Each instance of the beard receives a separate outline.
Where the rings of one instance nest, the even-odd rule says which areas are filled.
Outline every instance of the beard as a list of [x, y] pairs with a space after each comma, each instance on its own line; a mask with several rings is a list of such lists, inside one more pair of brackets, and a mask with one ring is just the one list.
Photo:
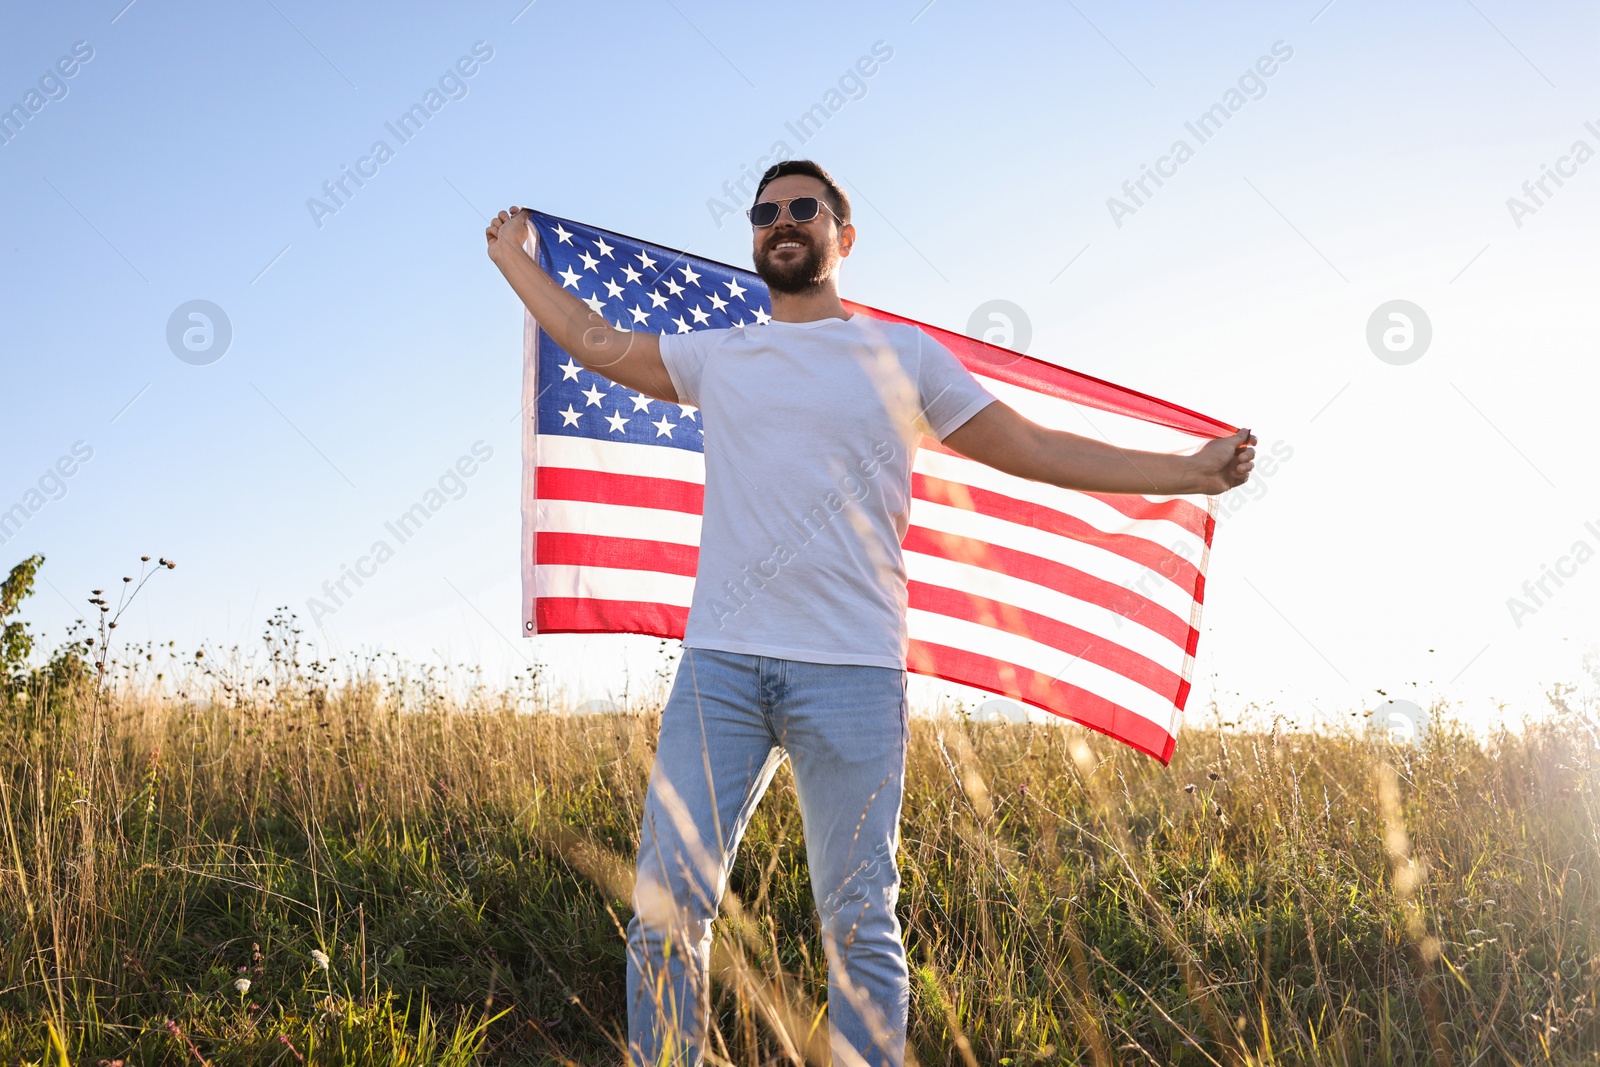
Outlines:
[[[796, 233], [787, 233], [773, 238], [762, 252], [757, 252], [753, 258], [757, 274], [768, 286], [770, 290], [787, 294], [804, 293], [822, 284], [831, 275], [832, 267], [808, 236]], [[804, 244], [804, 254], [796, 259], [781, 263], [775, 261], [771, 250], [781, 240], [795, 240]]]

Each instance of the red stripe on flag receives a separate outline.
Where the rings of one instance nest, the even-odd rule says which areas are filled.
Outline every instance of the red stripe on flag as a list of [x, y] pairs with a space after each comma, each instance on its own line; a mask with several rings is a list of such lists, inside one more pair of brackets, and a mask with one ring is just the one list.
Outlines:
[[1084, 725], [1140, 750], [1166, 764], [1170, 763], [1176, 739], [1150, 720], [1080, 687], [1051, 679], [1036, 671], [950, 647], [916, 640], [911, 642], [908, 663], [915, 672], [1005, 695]]
[[670, 479], [547, 466], [540, 466], [537, 471], [537, 496], [542, 499], [557, 499], [664, 509], [700, 515], [703, 509], [704, 485]]
[[540, 564], [558, 564], [660, 572], [692, 577], [696, 574], [698, 547], [674, 543], [630, 538], [542, 531], [536, 534], [535, 561]]
[[1114, 612], [1126, 619], [1137, 619], [1139, 624], [1184, 648], [1190, 648], [1195, 635], [1194, 628], [1167, 608], [1121, 585], [1117, 585], [1067, 565], [1016, 550], [914, 525], [909, 529], [903, 545], [905, 551], [940, 557], [1030, 582]]
[[535, 600], [535, 620], [538, 633], [632, 633], [671, 639], [682, 639], [689, 608], [658, 603], [578, 598], [543, 597]]
[[987, 515], [1066, 537], [1108, 551], [1160, 573], [1184, 590], [1194, 588], [1200, 576], [1194, 565], [1163, 546], [1139, 536], [1104, 532], [1079, 518], [1043, 505], [1031, 503], [988, 490], [915, 472], [912, 477], [914, 496], [928, 501]]
[[908, 583], [909, 607], [987, 626], [1002, 632], [1027, 638], [1061, 651], [1064, 657], [1063, 671], [1068, 663], [1081, 659], [1114, 672], [1169, 700], [1174, 698], [1183, 679], [1168, 668], [1101, 635], [1017, 606], [944, 587], [913, 581]]

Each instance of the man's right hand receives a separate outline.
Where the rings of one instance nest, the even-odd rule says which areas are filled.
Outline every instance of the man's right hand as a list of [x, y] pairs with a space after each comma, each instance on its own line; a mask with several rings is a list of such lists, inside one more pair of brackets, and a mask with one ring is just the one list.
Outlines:
[[526, 255], [522, 246], [528, 232], [529, 212], [524, 208], [512, 206], [509, 211], [501, 211], [495, 219], [491, 220], [485, 232], [488, 256], [498, 264], [507, 256]]
[[576, 295], [555, 282], [522, 247], [529, 232], [529, 211], [515, 205], [490, 221], [485, 232], [488, 255], [506, 278], [537, 323], [569, 354], [587, 369], [625, 387], [668, 402], [679, 402], [675, 389], [660, 354], [659, 335], [647, 332], [630, 332], [618, 329]]

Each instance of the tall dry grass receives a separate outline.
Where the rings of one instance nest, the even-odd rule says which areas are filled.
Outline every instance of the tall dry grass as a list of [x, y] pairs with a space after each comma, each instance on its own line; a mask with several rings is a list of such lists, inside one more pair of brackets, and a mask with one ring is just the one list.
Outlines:
[[[0, 723], [0, 1063], [619, 1063], [630, 869], [662, 691], [634, 694], [624, 715], [558, 715], [535, 685], [455, 691], [436, 675], [373, 661], [335, 679], [328, 664], [303, 661], [285, 622], [258, 658], [138, 648], [95, 686], [34, 687], [17, 695]], [[1421, 748], [1298, 732], [1187, 731], [1170, 769], [1071, 726], [977, 724], [950, 717], [914, 721], [903, 831], [901, 908], [913, 978], [910, 1051], [921, 1064], [1572, 1064], [1600, 1062], [1598, 896], [1600, 888], [1600, 740], [1595, 714], [1560, 691], [1538, 725], [1481, 738], [1444, 721]], [[791, 780], [783, 771], [748, 830], [717, 937], [713, 1064], [792, 1063], [816, 1046], [825, 976]]]

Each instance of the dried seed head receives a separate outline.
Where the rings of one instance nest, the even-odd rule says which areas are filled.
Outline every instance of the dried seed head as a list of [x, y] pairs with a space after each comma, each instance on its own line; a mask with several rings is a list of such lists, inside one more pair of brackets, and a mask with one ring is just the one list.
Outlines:
[[152, 558], [147, 555], [144, 555], [140, 557], [141, 562], [148, 562]]
[[1187, 793], [1193, 793], [1197, 787], [1193, 783], [1189, 783], [1184, 786], [1184, 791]]
[[131, 583], [132, 579], [131, 577], [124, 576], [121, 580], [125, 583]]

